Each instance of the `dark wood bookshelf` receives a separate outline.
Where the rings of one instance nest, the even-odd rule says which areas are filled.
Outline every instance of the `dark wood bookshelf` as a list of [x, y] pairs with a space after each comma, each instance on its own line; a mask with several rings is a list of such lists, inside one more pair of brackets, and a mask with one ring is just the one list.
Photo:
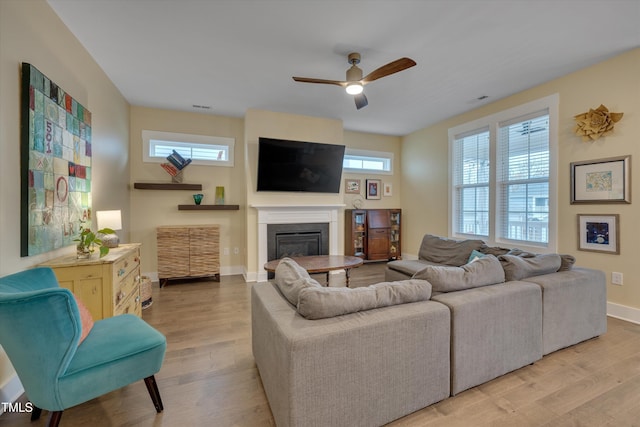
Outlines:
[[133, 184], [135, 189], [158, 190], [181, 190], [202, 191], [202, 184], [171, 183], [144, 183], [138, 182]]
[[239, 205], [199, 205], [192, 204], [188, 205], [178, 205], [178, 210], [239, 210]]

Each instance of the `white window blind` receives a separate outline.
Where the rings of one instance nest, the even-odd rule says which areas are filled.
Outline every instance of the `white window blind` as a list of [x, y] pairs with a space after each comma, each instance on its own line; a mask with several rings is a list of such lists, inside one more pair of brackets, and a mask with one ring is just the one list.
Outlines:
[[528, 117], [523, 117], [500, 123], [498, 129], [497, 155], [499, 160], [498, 177], [498, 214], [500, 219], [498, 231], [499, 237], [509, 240], [548, 244], [549, 236], [548, 226], [549, 218], [549, 184], [550, 166], [549, 143], [549, 118], [548, 111], [533, 113]]
[[373, 174], [393, 174], [393, 153], [368, 150], [351, 149], [347, 148], [343, 160], [343, 167], [347, 173], [360, 173], [365, 172]]
[[182, 157], [191, 159], [193, 164], [225, 166], [234, 166], [234, 150], [235, 138], [187, 134], [144, 130], [142, 132], [143, 148], [143, 161], [148, 162], [165, 163], [166, 159], [174, 150], [179, 153]]
[[488, 236], [489, 230], [490, 151], [489, 136], [489, 130], [485, 129], [461, 135], [456, 136], [454, 141], [453, 176], [454, 195], [458, 208], [454, 222], [455, 232], [462, 234], [470, 234]]

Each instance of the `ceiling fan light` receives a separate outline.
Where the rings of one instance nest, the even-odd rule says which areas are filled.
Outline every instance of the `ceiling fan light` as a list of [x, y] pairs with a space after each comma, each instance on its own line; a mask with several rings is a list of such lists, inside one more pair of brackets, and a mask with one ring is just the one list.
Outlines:
[[346, 86], [346, 92], [351, 95], [357, 95], [363, 92], [363, 86], [359, 83], [353, 83]]

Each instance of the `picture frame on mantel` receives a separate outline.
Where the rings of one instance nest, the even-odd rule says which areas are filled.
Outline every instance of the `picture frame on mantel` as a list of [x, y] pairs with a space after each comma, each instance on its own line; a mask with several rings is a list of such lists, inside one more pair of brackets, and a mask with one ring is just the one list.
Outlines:
[[616, 157], [570, 163], [571, 181], [571, 204], [588, 204], [631, 203], [631, 155], [625, 155]]
[[620, 241], [619, 214], [578, 214], [578, 249], [584, 251], [596, 252], [612, 254], [620, 254]]

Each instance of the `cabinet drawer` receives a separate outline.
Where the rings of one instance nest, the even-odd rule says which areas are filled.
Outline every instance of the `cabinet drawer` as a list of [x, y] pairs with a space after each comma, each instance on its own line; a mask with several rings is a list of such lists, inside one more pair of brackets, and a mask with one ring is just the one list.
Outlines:
[[139, 286], [140, 278], [139, 269], [136, 269], [127, 276], [121, 280], [114, 283], [114, 306], [118, 306], [131, 295], [134, 294], [139, 295]]
[[114, 312], [114, 315], [129, 314], [134, 314], [141, 317], [141, 310], [140, 297], [139, 293], [135, 293], [137, 294], [132, 294], [125, 298], [119, 306], [117, 306]]
[[116, 261], [113, 266], [113, 273], [114, 281], [117, 281], [123, 278], [133, 271], [133, 270], [138, 268], [140, 264], [139, 252], [136, 248], [136, 250], [132, 251], [124, 257]]

